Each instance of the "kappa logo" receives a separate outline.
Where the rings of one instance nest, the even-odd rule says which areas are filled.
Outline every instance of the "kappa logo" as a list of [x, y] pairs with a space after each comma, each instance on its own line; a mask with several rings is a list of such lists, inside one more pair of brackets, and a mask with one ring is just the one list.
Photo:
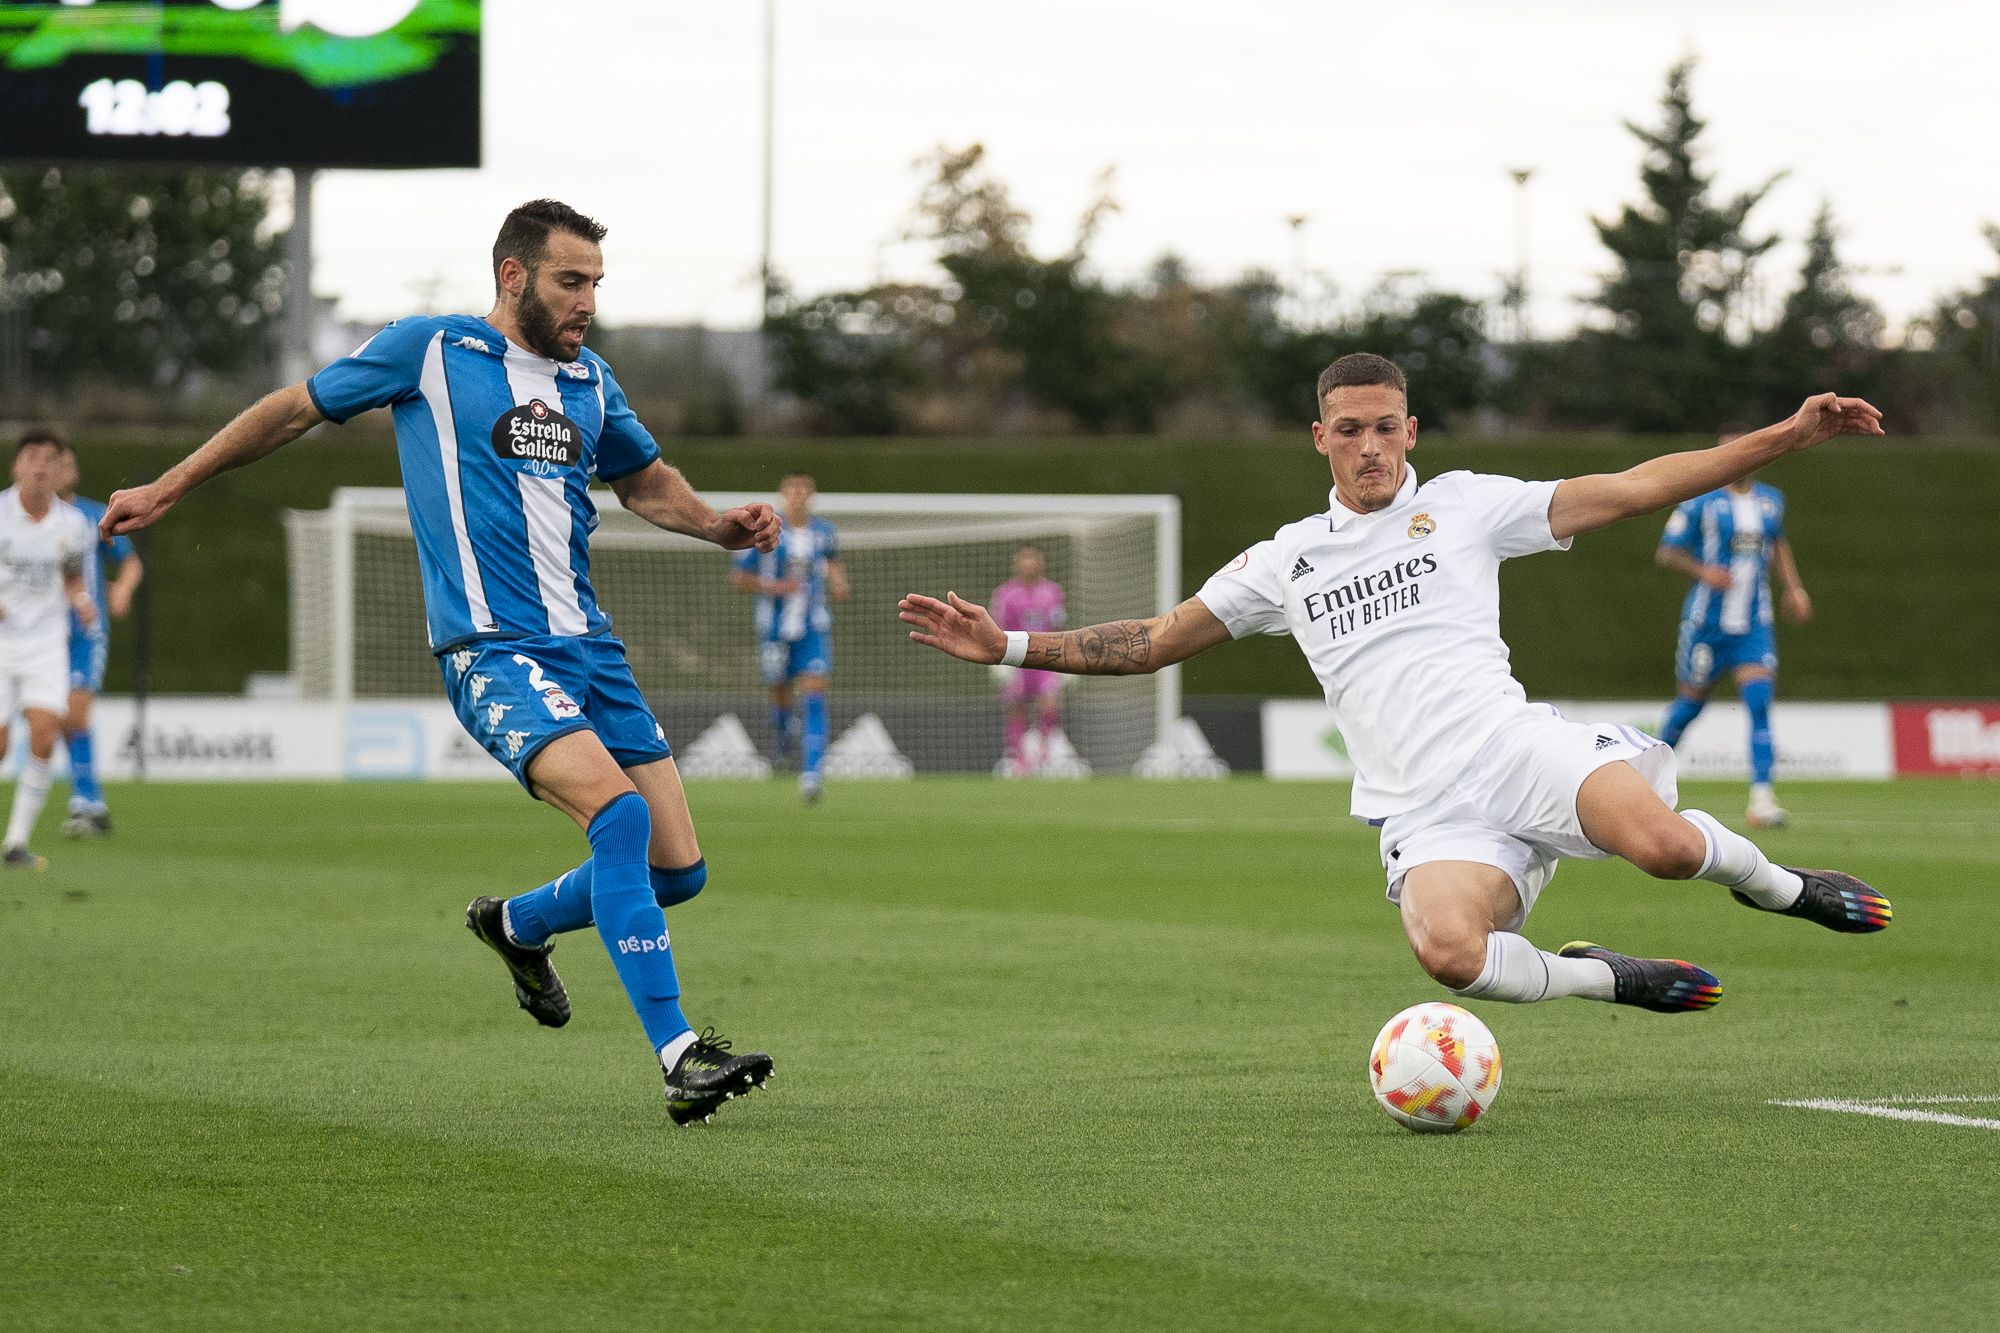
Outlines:
[[517, 758], [528, 738], [528, 733], [517, 730], [511, 730], [506, 733], [505, 740], [509, 758]]
[[1420, 539], [1428, 537], [1436, 531], [1436, 523], [1427, 512], [1419, 512], [1412, 518], [1408, 527], [1408, 536], [1412, 539]]
[[[491, 677], [483, 674], [474, 674], [469, 683], [469, 690], [472, 701], [476, 704], [480, 701], [487, 688], [491, 683]], [[465, 667], [461, 665], [459, 674], [463, 675]], [[469, 658], [471, 654], [465, 654]]]
[[513, 705], [497, 702], [487, 705], [487, 723], [489, 730], [498, 730], [506, 713], [510, 711]]
[[1314, 572], [1313, 567], [1301, 556], [1290, 571], [1290, 581], [1295, 581]]
[[453, 654], [451, 659], [458, 675], [462, 679], [472, 663], [473, 653], [467, 649], [461, 649]]
[[453, 339], [453, 346], [464, 349], [490, 354], [491, 349], [488, 343], [482, 339], [469, 335], [463, 335]]

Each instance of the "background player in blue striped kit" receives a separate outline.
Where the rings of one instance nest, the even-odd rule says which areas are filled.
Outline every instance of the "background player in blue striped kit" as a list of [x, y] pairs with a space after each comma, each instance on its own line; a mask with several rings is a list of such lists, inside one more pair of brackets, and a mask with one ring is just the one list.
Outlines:
[[[1808, 622], [1813, 612], [1783, 528], [1785, 505], [1783, 493], [1752, 476], [1684, 502], [1671, 514], [1656, 554], [1657, 565], [1694, 579], [1682, 608], [1675, 661], [1677, 692], [1663, 723], [1662, 739], [1674, 746], [1703, 707], [1718, 675], [1731, 671], [1749, 716], [1749, 749], [1752, 781], [1745, 821], [1754, 827], [1775, 827], [1787, 822], [1772, 785], [1775, 751], [1770, 719], [1778, 663], [1769, 573], [1774, 567], [1781, 583], [1785, 614], [1796, 623]], [[1743, 431], [1724, 431], [1722, 444], [1739, 437]]]
[[510, 212], [493, 246], [496, 304], [485, 319], [458, 314], [397, 320], [351, 355], [260, 401], [152, 485], [114, 493], [100, 529], [107, 537], [148, 526], [208, 477], [265, 456], [324, 420], [342, 422], [373, 407], [391, 407], [422, 579], [431, 645], [461, 724], [535, 796], [567, 814], [587, 833], [591, 858], [547, 884], [506, 901], [482, 896], [467, 909], [467, 925], [507, 963], [518, 1003], [546, 1027], [567, 1022], [570, 1001], [548, 958], [553, 935], [595, 925], [663, 1069], [670, 1116], [679, 1124], [705, 1119], [726, 1100], [763, 1084], [772, 1067], [764, 1053], [735, 1054], [709, 1031], [697, 1039], [680, 1006], [680, 987], [662, 908], [693, 898], [707, 877], [670, 746], [640, 693], [590, 584], [588, 539], [598, 520], [587, 490], [593, 475], [611, 486], [625, 508], [660, 527], [735, 549], [775, 545], [777, 515], [762, 503], [717, 513], [698, 497], [638, 421], [606, 364], [583, 346], [603, 275], [602, 226], [560, 202], [539, 199]]
[[817, 486], [809, 475], [794, 471], [780, 480], [781, 536], [774, 551], [745, 550], [732, 559], [732, 586], [757, 596], [755, 618], [761, 674], [770, 693], [774, 757], [782, 763], [791, 748], [797, 719], [801, 796], [810, 804], [821, 795], [821, 770], [830, 731], [827, 701], [832, 652], [831, 601], [846, 601], [850, 592], [833, 523], [811, 512]]

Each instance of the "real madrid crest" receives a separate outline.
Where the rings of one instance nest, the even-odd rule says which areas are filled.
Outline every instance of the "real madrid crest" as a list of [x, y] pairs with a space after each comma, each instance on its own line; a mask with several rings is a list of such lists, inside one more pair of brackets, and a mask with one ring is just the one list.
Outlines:
[[1408, 536], [1412, 539], [1422, 539], [1430, 536], [1436, 531], [1436, 525], [1427, 512], [1418, 512], [1411, 520], [1408, 527]]

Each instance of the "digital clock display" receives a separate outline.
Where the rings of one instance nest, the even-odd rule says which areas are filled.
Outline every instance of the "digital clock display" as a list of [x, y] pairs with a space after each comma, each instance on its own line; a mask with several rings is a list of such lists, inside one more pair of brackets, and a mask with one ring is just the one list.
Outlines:
[[315, 167], [476, 167], [480, 160], [480, 7], [476, 0], [0, 0], [0, 161], [165, 162]]

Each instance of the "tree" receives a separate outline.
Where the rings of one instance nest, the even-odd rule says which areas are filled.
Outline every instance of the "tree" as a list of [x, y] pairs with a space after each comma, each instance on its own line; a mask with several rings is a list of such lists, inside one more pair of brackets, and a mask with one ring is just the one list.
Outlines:
[[919, 235], [940, 244], [940, 263], [949, 277], [960, 349], [982, 338], [1015, 360], [1020, 390], [1038, 404], [1062, 412], [1086, 430], [1151, 430], [1174, 385], [1167, 366], [1142, 352], [1125, 318], [1127, 302], [1088, 271], [1087, 253], [1105, 217], [1116, 210], [1106, 175], [1097, 198], [1083, 216], [1070, 251], [1051, 260], [1035, 257], [1026, 246], [1027, 215], [1013, 206], [1004, 185], [983, 174], [983, 145], [959, 149], [939, 148], [926, 162], [933, 174], [918, 203]]
[[168, 390], [181, 387], [197, 372], [233, 373], [267, 360], [283, 298], [282, 234], [270, 230], [271, 182], [263, 173], [207, 170], [90, 170], [49, 167], [0, 170], [0, 307], [25, 334], [24, 369], [36, 385], [62, 389], [93, 378]]
[[[1945, 297], [1916, 330], [1924, 364], [1920, 377], [1928, 389], [1927, 399], [1935, 405], [1923, 416], [1928, 429], [1947, 428], [1990, 434], [2000, 431], [2000, 267], [1973, 286]], [[2000, 225], [1987, 225], [1983, 233], [2000, 260]]]
[[1756, 344], [1764, 386], [1758, 419], [1786, 415], [1807, 394], [1838, 388], [1843, 394], [1870, 395], [1882, 357], [1880, 343], [1885, 323], [1879, 309], [1851, 289], [1848, 270], [1836, 252], [1838, 236], [1829, 202], [1822, 202], [1806, 241], [1807, 251], [1795, 289], [1788, 295], [1776, 326]]
[[927, 310], [936, 306], [937, 295], [917, 289], [832, 293], [795, 301], [781, 284], [765, 318], [764, 331], [774, 387], [795, 397], [807, 408], [808, 427], [818, 433], [880, 435], [897, 433], [906, 419], [902, 397], [920, 383], [921, 345], [914, 331], [923, 323], [909, 318], [921, 304]]
[[1640, 175], [1645, 201], [1625, 207], [1616, 220], [1593, 219], [1595, 230], [1618, 264], [1592, 302], [1602, 311], [1603, 325], [1580, 335], [1584, 374], [1566, 387], [1568, 412], [1583, 420], [1642, 430], [1706, 430], [1746, 409], [1753, 383], [1734, 346], [1749, 330], [1743, 298], [1753, 267], [1777, 237], [1750, 235], [1748, 218], [1779, 176], [1721, 203], [1712, 198], [1713, 178], [1702, 167], [1697, 146], [1706, 124], [1694, 113], [1689, 85], [1695, 62], [1688, 57], [1668, 70], [1657, 129], [1626, 123], [1645, 149]]

